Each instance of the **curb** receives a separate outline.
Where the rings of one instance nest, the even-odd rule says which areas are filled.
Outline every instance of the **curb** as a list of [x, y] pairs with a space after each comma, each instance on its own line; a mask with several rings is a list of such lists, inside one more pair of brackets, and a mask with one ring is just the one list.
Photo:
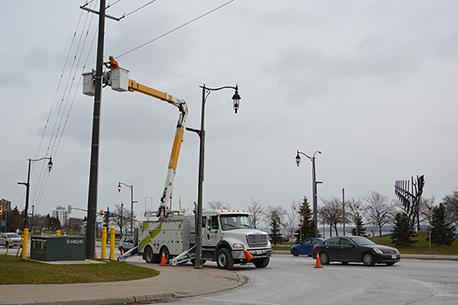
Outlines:
[[0, 302], [1, 305], [109, 305], [132, 304], [144, 304], [154, 302], [165, 302], [177, 299], [206, 295], [226, 291], [244, 286], [252, 280], [249, 277], [235, 272], [237, 276], [237, 286], [226, 288], [203, 293], [192, 293], [188, 294], [172, 293], [155, 294], [139, 295], [115, 298], [97, 298], [85, 300], [54, 301], [48, 302], [40, 302], [36, 301], [32, 302], [24, 302], [4, 303]]

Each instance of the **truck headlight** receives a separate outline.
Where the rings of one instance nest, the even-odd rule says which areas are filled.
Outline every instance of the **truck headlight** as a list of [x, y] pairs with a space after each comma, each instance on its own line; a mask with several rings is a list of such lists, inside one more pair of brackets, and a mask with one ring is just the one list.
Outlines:
[[379, 254], [383, 254], [383, 251], [381, 249], [377, 248], [373, 248], [373, 251]]
[[240, 243], [234, 243], [232, 246], [233, 249], [243, 249], [244, 247], [244, 245]]

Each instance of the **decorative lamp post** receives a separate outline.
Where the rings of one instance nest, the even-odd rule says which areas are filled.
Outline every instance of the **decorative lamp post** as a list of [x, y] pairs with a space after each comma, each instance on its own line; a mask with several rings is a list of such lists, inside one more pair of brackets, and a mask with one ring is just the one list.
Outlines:
[[217, 88], [209, 88], [204, 85], [198, 87], [202, 88], [201, 125], [201, 129], [186, 128], [186, 130], [194, 132], [198, 134], [200, 139], [199, 162], [198, 192], [198, 201], [197, 205], [195, 226], [196, 230], [195, 253], [195, 261], [194, 268], [199, 269], [203, 268], [202, 263], [202, 210], [203, 192], [204, 170], [205, 135], [204, 123], [205, 121], [205, 107], [207, 98], [211, 91], [218, 91], [224, 89], [232, 89], [236, 91], [232, 97], [233, 103], [233, 109], [237, 115], [241, 98], [238, 92], [238, 85], [234, 86], [225, 86]]
[[312, 165], [312, 184], [313, 216], [314, 226], [315, 232], [318, 232], [317, 223], [317, 184], [323, 183], [320, 181], [316, 181], [316, 176], [315, 157], [317, 153], [322, 155], [322, 151], [315, 151], [315, 153], [311, 156], [308, 155], [298, 150], [297, 149], [297, 154], [295, 158], [297, 167], [299, 167], [301, 159], [300, 155], [302, 155], [306, 157], [311, 161]]
[[121, 192], [122, 186], [123, 185], [129, 188], [130, 188], [131, 198], [131, 207], [130, 224], [130, 236], [133, 236], [133, 205], [136, 201], [133, 200], [133, 185], [129, 185], [125, 183], [121, 182], [119, 182], [117, 188], [118, 188], [118, 192]]

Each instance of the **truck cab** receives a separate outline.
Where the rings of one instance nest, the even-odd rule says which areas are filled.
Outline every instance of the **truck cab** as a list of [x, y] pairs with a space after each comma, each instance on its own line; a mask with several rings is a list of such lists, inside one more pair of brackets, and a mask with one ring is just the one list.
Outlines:
[[210, 260], [215, 260], [220, 268], [227, 269], [232, 269], [234, 264], [244, 264], [249, 262], [245, 251], [248, 251], [253, 257], [252, 261], [255, 266], [259, 268], [263, 268], [267, 266], [269, 262], [272, 250], [267, 233], [254, 229], [250, 214], [246, 212], [237, 210], [219, 209], [221, 210], [211, 210], [203, 212], [202, 229], [202, 258]]

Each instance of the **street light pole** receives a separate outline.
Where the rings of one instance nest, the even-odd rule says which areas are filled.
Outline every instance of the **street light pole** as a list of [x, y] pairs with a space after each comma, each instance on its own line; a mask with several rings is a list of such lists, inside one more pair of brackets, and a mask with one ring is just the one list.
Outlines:
[[234, 89], [235, 92], [232, 98], [233, 100], [233, 107], [236, 114], [239, 108], [240, 96], [238, 93], [238, 85], [234, 86], [225, 86], [217, 88], [209, 88], [204, 85], [198, 87], [202, 88], [201, 125], [200, 130], [191, 128], [186, 128], [186, 130], [194, 132], [198, 134], [200, 140], [199, 151], [199, 163], [198, 186], [198, 199], [195, 222], [195, 259], [194, 268], [199, 269], [203, 269], [202, 260], [202, 212], [204, 169], [205, 139], [205, 130], [204, 126], [205, 118], [205, 108], [206, 100], [211, 91], [218, 91], [224, 89]]
[[28, 215], [29, 197], [30, 181], [31, 163], [36, 161], [49, 160], [48, 165], [48, 171], [50, 172], [53, 166], [52, 157], [42, 157], [44, 158], [34, 159], [29, 158], [28, 161], [28, 167], [27, 182], [18, 182], [18, 184], [23, 185], [26, 187], [26, 198], [24, 214], [24, 220], [23, 229], [28, 228]]
[[308, 158], [311, 161], [312, 165], [312, 184], [313, 212], [313, 216], [315, 235], [317, 231], [318, 233], [317, 218], [317, 184], [322, 183], [321, 181], [319, 182], [316, 181], [316, 168], [315, 164], [316, 154], [322, 154], [322, 152], [320, 151], [315, 151], [315, 153], [311, 156], [308, 155], [298, 150], [297, 149], [297, 154], [295, 158], [296, 160], [297, 167], [299, 167], [301, 158], [300, 156], [301, 154]]
[[133, 205], [135, 201], [133, 199], [133, 185], [129, 185], [125, 183], [119, 182], [118, 185], [118, 192], [122, 191], [121, 190], [121, 185], [123, 185], [129, 188], [130, 188], [131, 198], [131, 207], [130, 224], [130, 235], [133, 236]]

